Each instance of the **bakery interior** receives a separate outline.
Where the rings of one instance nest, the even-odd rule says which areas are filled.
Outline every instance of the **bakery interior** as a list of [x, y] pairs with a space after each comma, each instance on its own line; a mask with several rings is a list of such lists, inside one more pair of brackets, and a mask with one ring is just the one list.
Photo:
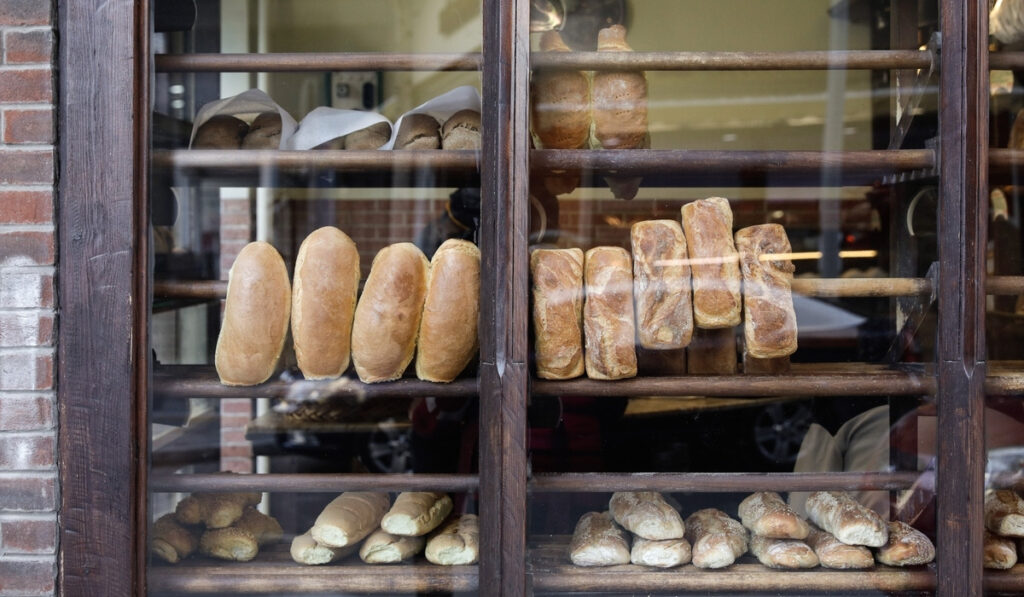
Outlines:
[[[728, 198], [735, 228], [780, 223], [791, 245], [798, 347], [789, 359], [794, 367], [824, 363], [842, 367], [919, 367], [935, 361], [936, 296], [829, 296], [827, 292], [798, 292], [826, 279], [934, 278], [937, 174], [845, 177], [835, 167], [800, 173], [711, 166], [706, 173], [661, 171], [644, 179], [633, 199], [616, 198], [601, 176], [583, 170], [570, 191], [548, 185], [560, 172], [531, 174], [530, 249], [630, 247], [630, 226], [646, 220], [679, 219], [681, 206], [708, 197]], [[527, 412], [530, 473], [930, 471], [935, 467], [935, 412], [929, 396], [842, 393], [717, 396], [617, 396], [603, 392], [534, 393]], [[419, 169], [397, 171], [381, 180], [315, 165], [301, 177], [267, 165], [255, 180], [222, 169], [154, 172], [151, 187], [155, 281], [224, 280], [239, 250], [250, 241], [269, 241], [292, 275], [302, 240], [321, 226], [336, 226], [356, 241], [364, 283], [381, 248], [411, 241], [430, 259], [445, 238], [477, 239], [481, 205], [490, 205], [471, 176]], [[478, 398], [427, 394], [381, 399], [348, 396], [320, 402], [296, 397], [306, 391], [288, 342], [275, 380], [286, 386], [285, 398], [175, 399], [156, 394], [151, 401], [151, 474], [210, 473], [478, 473]], [[896, 149], [934, 149], [938, 132], [938, 75], [925, 69], [898, 73], [913, 82], [896, 95], [891, 70], [739, 70], [647, 71], [649, 149], [707, 151], [866, 151], [890, 148], [897, 121], [910, 123]], [[155, 54], [355, 52], [478, 53], [482, 46], [482, 8], [479, 0], [355, 1], [222, 0], [214, 3], [155, 0]], [[771, 52], [891, 49], [891, 3], [871, 0], [789, 0], [781, 2], [666, 0], [567, 0], [532, 3], [538, 30], [547, 9], [573, 51], [593, 51], [602, 26], [622, 23], [636, 52]], [[259, 88], [298, 122], [319, 106], [375, 112], [394, 124], [404, 113], [462, 85], [481, 90], [482, 74], [468, 70], [232, 72], [211, 70], [203, 72], [157, 72], [153, 80], [152, 150], [188, 150], [198, 110], [210, 102]], [[211, 374], [222, 314], [222, 300], [157, 295], [150, 320], [155, 376], [172, 376], [180, 364]], [[528, 498], [528, 545], [544, 545], [549, 536], [568, 540], [583, 513], [607, 509], [610, 493], [557, 490], [532, 492]], [[885, 515], [909, 521], [934, 540], [934, 490], [924, 481], [905, 491], [860, 492], [854, 495]], [[309, 528], [336, 493], [276, 491], [262, 495], [260, 510], [278, 520], [287, 541]], [[989, 350], [1000, 359], [1021, 359], [1023, 329], [1009, 297], [990, 298]], [[989, 259], [1006, 274], [1020, 274], [1019, 196], [1008, 185], [1003, 196], [1012, 217], [1003, 219]], [[1024, 451], [1021, 414], [992, 408], [993, 428], [1006, 429], [990, 446], [990, 467], [1019, 468]], [[992, 145], [1006, 146], [1013, 114], [1024, 104], [1012, 74], [993, 72]], [[664, 493], [666, 500], [684, 515], [706, 507], [733, 513], [750, 491]], [[638, 350], [638, 377], [686, 375], [685, 352]], [[938, 25], [936, 2], [921, 1], [910, 11], [920, 48], [926, 48]], [[152, 491], [149, 506], [153, 520], [175, 509], [185, 492]], [[474, 491], [451, 491], [456, 511], [476, 513], [478, 497]], [[194, 5], [195, 18], [188, 28], [174, 22]], [[477, 376], [475, 361], [458, 378], [465, 381]], [[539, 51], [541, 30], [531, 35], [532, 50]], [[807, 498], [790, 491], [789, 503]]]

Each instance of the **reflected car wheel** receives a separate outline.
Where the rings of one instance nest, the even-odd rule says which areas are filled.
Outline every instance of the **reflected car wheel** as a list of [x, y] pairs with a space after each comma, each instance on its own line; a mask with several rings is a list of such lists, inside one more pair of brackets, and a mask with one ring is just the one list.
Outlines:
[[413, 458], [411, 442], [411, 429], [398, 429], [383, 426], [369, 435], [363, 450], [362, 458], [365, 465], [373, 472], [388, 473], [408, 473], [413, 471]]
[[786, 403], [767, 406], [754, 419], [754, 439], [760, 455], [773, 462], [782, 464], [795, 463], [802, 442], [813, 419], [812, 411], [806, 403]]

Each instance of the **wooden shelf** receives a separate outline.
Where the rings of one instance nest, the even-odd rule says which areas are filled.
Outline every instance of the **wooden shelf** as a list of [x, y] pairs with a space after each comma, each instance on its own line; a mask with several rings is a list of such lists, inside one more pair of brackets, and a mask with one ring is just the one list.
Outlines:
[[227, 492], [250, 491], [292, 493], [340, 493], [346, 491], [448, 491], [452, 492], [475, 491], [479, 486], [478, 475], [456, 474], [298, 474], [176, 474], [150, 475], [150, 491], [157, 492], [181, 493], [188, 492]]
[[985, 394], [1009, 394], [1024, 393], [1024, 361], [989, 361], [987, 374], [985, 382]]
[[365, 53], [279, 53], [157, 54], [154, 58], [155, 72], [267, 72], [338, 71], [481, 71], [483, 59], [480, 53]]
[[1015, 565], [1012, 569], [999, 571], [995, 570], [985, 570], [983, 581], [983, 585], [986, 592], [1012, 593], [1017, 595], [1024, 594], [1024, 563]]
[[835, 491], [893, 490], [910, 488], [923, 477], [935, 477], [933, 472], [842, 472], [838, 473], [565, 473], [535, 474], [528, 484], [531, 492], [599, 492], [632, 491], [689, 492], [711, 493], [767, 491], [781, 492], [830, 490]]
[[1004, 51], [999, 52], [993, 52], [989, 54], [989, 65], [991, 70], [1019, 70], [1024, 68], [1024, 52]]

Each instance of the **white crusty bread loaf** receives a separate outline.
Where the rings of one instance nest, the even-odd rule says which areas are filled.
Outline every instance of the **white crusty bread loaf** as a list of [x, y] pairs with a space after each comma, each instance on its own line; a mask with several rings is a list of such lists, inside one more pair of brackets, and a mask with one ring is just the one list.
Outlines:
[[381, 522], [381, 528], [391, 534], [401, 536], [418, 536], [427, 534], [441, 524], [452, 511], [453, 503], [451, 498], [445, 493], [432, 492], [403, 492], [398, 496], [390, 509], [384, 516]]
[[809, 524], [787, 505], [776, 492], [756, 492], [743, 500], [739, 505], [738, 512], [741, 522], [752, 534], [772, 538], [801, 540], [807, 537], [809, 530]]
[[435, 382], [451, 382], [460, 374], [475, 356], [478, 346], [478, 323], [480, 303], [480, 251], [472, 242], [456, 239], [448, 239], [438, 248], [430, 263], [427, 288], [419, 331], [415, 368], [418, 379]]
[[660, 493], [648, 491], [639, 492], [615, 492], [609, 500], [609, 510], [617, 523], [639, 537], [650, 540], [678, 539], [685, 536], [685, 528], [681, 516], [672, 506], [668, 504]]
[[886, 544], [888, 537], [888, 531], [885, 522], [872, 510], [857, 502], [845, 492], [831, 492], [819, 491], [810, 494], [806, 501], [805, 508], [811, 520], [822, 529], [831, 533], [840, 541], [847, 544], [880, 547]]
[[691, 271], [695, 324], [702, 328], [723, 328], [737, 326], [741, 320], [741, 277], [732, 229], [733, 219], [731, 208], [727, 200], [719, 196], [686, 203], [681, 209], [683, 226], [691, 262]]
[[413, 358], [426, 291], [429, 263], [421, 251], [414, 244], [405, 242], [391, 245], [381, 250], [375, 257], [355, 311], [352, 333], [352, 359], [359, 378], [366, 383], [386, 382], [400, 378]]
[[819, 560], [812, 548], [802, 541], [794, 539], [779, 539], [755, 535], [750, 538], [750, 552], [764, 565], [770, 568], [783, 569], [795, 569], [812, 568], [818, 566]]
[[630, 563], [630, 553], [629, 540], [625, 531], [616, 524], [610, 512], [588, 512], [578, 519], [570, 545], [570, 559], [576, 566], [607, 566]]
[[378, 527], [382, 518], [390, 506], [390, 500], [387, 493], [359, 492], [345, 492], [328, 504], [317, 518], [310, 532], [316, 543], [331, 547], [343, 547], [357, 543]]
[[358, 545], [354, 544], [339, 548], [327, 547], [316, 542], [308, 530], [305, 534], [295, 536], [291, 544], [290, 551], [292, 559], [298, 563], [308, 565], [320, 565], [327, 564], [341, 560], [357, 550]]
[[425, 555], [429, 562], [440, 565], [465, 565], [477, 563], [479, 555], [479, 524], [477, 516], [473, 514], [464, 514], [454, 516], [431, 534], [427, 541]]
[[1024, 537], [1024, 500], [1015, 491], [1008, 489], [990, 490], [985, 493], [984, 514], [985, 526], [992, 532], [1005, 537]]
[[247, 244], [239, 253], [229, 273], [223, 320], [215, 351], [215, 365], [222, 384], [237, 386], [256, 385], [264, 382], [273, 374], [281, 354], [287, 334], [291, 303], [291, 290], [286, 267], [280, 255], [269, 243], [260, 241]]
[[686, 520], [686, 538], [692, 545], [692, 563], [699, 568], [721, 568], [733, 564], [737, 558], [745, 553], [748, 548], [747, 530], [741, 524], [720, 510], [709, 508], [692, 513]]
[[908, 524], [901, 521], [890, 521], [888, 525], [888, 542], [875, 552], [876, 560], [880, 563], [891, 566], [909, 566], [925, 564], [935, 559], [935, 547], [928, 537]]
[[366, 563], [371, 564], [397, 563], [409, 558], [423, 550], [426, 540], [424, 536], [400, 536], [391, 534], [379, 528], [371, 534], [362, 544], [359, 551], [360, 558]]
[[583, 271], [584, 253], [579, 249], [540, 249], [532, 251], [530, 260], [533, 303], [533, 321], [535, 336], [535, 352], [537, 376], [543, 379], [568, 379], [577, 377], [584, 372], [583, 331], [582, 322], [583, 300]]
[[357, 298], [360, 273], [359, 255], [355, 243], [342, 231], [334, 227], [323, 227], [309, 234], [301, 245], [296, 259], [292, 293], [292, 335], [298, 367], [306, 379], [327, 379], [339, 377], [349, 365], [352, 325]]
[[650, 540], [635, 536], [630, 553], [631, 564], [663, 568], [676, 567], [688, 563], [691, 559], [691, 546], [685, 538], [661, 540]]
[[797, 350], [797, 325], [791, 290], [794, 267], [788, 256], [793, 252], [784, 228], [778, 224], [762, 224], [741, 229], [735, 233], [735, 241], [740, 260], [740, 267], [743, 279], [744, 325], [745, 351], [756, 359], [772, 359], [790, 355]]
[[874, 565], [874, 558], [869, 548], [858, 545], [849, 545], [841, 542], [831, 534], [816, 527], [812, 526], [806, 540], [807, 544], [813, 549], [823, 567], [834, 569], [858, 569], [869, 568]]
[[631, 229], [631, 238], [637, 335], [640, 346], [646, 349], [662, 350], [681, 349], [690, 343], [693, 330], [692, 295], [687, 246], [681, 225], [675, 220], [651, 220], [634, 223]]
[[983, 548], [983, 567], [989, 569], [1010, 569], [1017, 563], [1018, 557], [1016, 548], [1013, 539], [999, 536], [986, 529], [984, 533]]
[[635, 346], [635, 328], [633, 302], [632, 267], [629, 252], [619, 247], [596, 247], [587, 251], [585, 258], [585, 295], [583, 313], [585, 345], [584, 357], [587, 376], [592, 379], [613, 380], [635, 377], [637, 373], [637, 362]]

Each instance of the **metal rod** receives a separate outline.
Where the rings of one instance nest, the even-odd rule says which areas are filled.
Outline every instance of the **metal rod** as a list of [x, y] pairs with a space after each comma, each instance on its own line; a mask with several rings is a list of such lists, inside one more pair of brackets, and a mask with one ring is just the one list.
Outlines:
[[182, 492], [227, 492], [248, 491], [294, 493], [338, 492], [349, 491], [475, 491], [479, 484], [478, 475], [450, 474], [284, 474], [238, 475], [237, 474], [190, 474], [150, 475], [150, 491], [155, 492], [175, 493]]
[[933, 472], [902, 472], [755, 473], [579, 473], [535, 474], [528, 487], [534, 492], [600, 492], [625, 491], [702, 492], [803, 491], [827, 490], [846, 491], [908, 489], [921, 478], [934, 474]]
[[257, 54], [157, 54], [154, 59], [155, 72], [279, 72], [320, 71], [480, 71], [483, 57], [480, 53], [276, 53]]

